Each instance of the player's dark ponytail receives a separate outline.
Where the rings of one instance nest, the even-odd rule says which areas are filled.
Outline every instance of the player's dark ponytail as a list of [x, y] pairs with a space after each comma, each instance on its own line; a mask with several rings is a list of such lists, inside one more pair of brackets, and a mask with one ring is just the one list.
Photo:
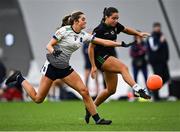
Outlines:
[[104, 22], [105, 21], [106, 13], [107, 8], [105, 7], [103, 11], [103, 17], [101, 21], [102, 22]]
[[69, 18], [70, 20], [71, 15], [68, 15], [63, 18], [61, 28], [63, 26], [70, 25]]
[[61, 26], [56, 28], [56, 30], [57, 30], [64, 26], [69, 25], [70, 25], [69, 20], [71, 16], [72, 15], [68, 15], [66, 16], [62, 19], [62, 23]]
[[110, 17], [113, 13], [118, 13], [118, 10], [116, 8], [112, 7], [106, 8], [105, 6], [103, 13], [103, 17], [101, 21], [102, 22], [104, 22], [106, 19], [106, 17]]

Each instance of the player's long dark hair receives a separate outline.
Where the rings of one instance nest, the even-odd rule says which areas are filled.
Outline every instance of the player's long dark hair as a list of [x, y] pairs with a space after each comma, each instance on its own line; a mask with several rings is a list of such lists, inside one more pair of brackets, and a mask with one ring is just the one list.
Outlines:
[[[70, 15], [65, 16], [62, 20], [62, 24], [61, 27], [65, 26], [68, 25], [73, 25], [75, 20], [76, 22], [80, 17], [80, 15], [85, 14], [83, 12], [79, 11], [77, 12], [75, 12]], [[56, 28], [59, 29], [60, 27]]]
[[117, 9], [113, 7], [108, 7], [110, 8], [105, 7], [103, 13], [103, 17], [101, 21], [101, 22], [105, 22], [107, 16], [108, 17], [110, 16], [114, 13], [118, 13], [118, 10]]

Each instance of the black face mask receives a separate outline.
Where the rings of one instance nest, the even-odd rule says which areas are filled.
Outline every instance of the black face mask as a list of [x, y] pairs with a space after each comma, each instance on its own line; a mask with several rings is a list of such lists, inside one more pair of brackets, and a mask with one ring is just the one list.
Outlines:
[[160, 32], [153, 32], [153, 34], [151, 35], [158, 37], [160, 37], [162, 33]]

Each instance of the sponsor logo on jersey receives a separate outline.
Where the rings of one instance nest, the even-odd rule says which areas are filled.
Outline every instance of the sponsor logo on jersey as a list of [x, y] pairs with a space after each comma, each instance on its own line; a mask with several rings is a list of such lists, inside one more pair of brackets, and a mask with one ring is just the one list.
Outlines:
[[80, 42], [82, 43], [83, 42], [83, 38], [81, 36], [80, 38]]
[[108, 35], [109, 33], [110, 32], [105, 32], [104, 35]]
[[116, 33], [113, 31], [111, 31], [111, 34], [114, 35]]
[[60, 31], [58, 31], [58, 33], [57, 31], [55, 35], [57, 36], [61, 35]]
[[77, 35], [74, 35], [74, 40], [76, 41], [78, 37]]

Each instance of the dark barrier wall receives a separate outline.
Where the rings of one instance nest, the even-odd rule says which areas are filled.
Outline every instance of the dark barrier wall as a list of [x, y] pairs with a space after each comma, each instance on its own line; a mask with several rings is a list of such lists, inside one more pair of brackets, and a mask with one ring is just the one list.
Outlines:
[[20, 9], [19, 4], [17, 0], [0, 0], [0, 48], [4, 49], [3, 50], [3, 58], [2, 60], [8, 70], [13, 69], [19, 69], [25, 74], [23, 75], [27, 75], [29, 69], [30, 63], [30, 62], [33, 58], [32, 52], [31, 51], [30, 44], [26, 30], [25, 24], [24, 23], [22, 14]]

